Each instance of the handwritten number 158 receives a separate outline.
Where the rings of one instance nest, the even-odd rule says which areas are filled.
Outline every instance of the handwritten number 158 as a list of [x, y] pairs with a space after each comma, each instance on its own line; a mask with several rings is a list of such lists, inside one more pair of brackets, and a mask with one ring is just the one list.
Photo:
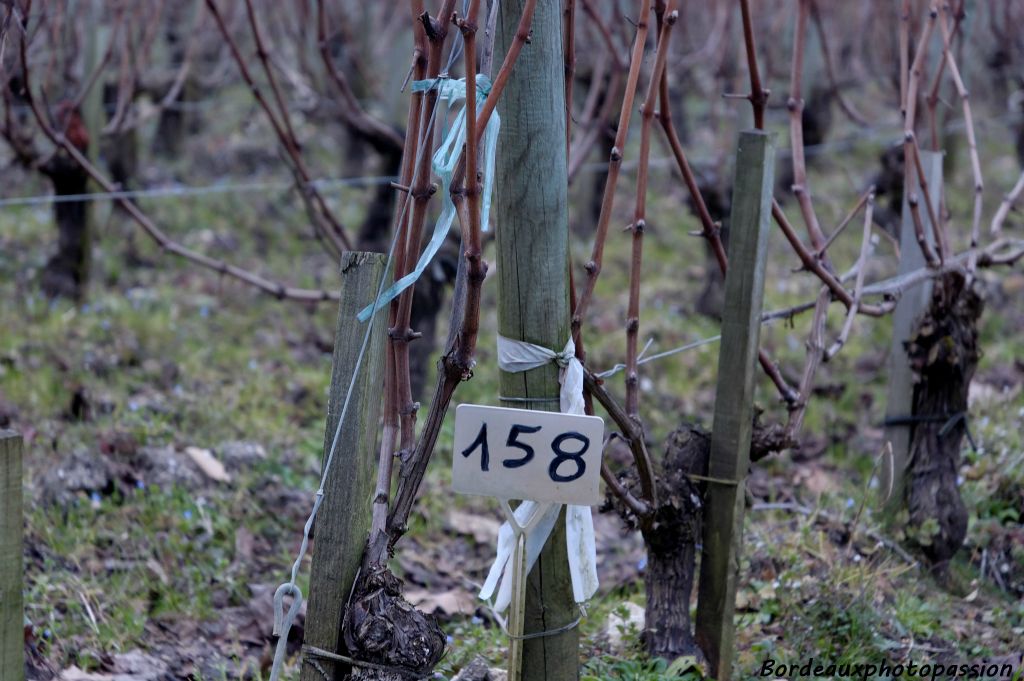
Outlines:
[[[554, 456], [548, 467], [548, 476], [555, 482], [570, 482], [583, 476], [586, 469], [586, 461], [582, 458], [590, 445], [590, 439], [578, 432], [566, 432], [557, 436], [550, 445]], [[535, 458], [535, 451], [533, 447], [519, 440], [519, 435], [535, 433], [541, 430], [541, 426], [527, 426], [515, 424], [511, 427], [506, 442], [507, 447], [523, 450], [523, 456], [519, 458], [507, 458], [502, 461], [502, 467], [511, 469], [523, 467]], [[477, 449], [481, 449], [481, 471], [490, 471], [490, 456], [487, 433], [487, 423], [484, 422], [472, 443], [460, 453], [467, 458]], [[562, 446], [572, 439], [581, 444], [577, 451], [566, 451]], [[560, 474], [559, 469], [568, 462], [575, 464], [575, 469], [568, 475]]]

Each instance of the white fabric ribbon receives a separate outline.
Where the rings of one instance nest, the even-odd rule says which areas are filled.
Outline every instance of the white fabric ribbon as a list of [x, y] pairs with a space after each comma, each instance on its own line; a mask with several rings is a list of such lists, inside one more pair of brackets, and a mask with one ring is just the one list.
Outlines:
[[[582, 365], [575, 356], [575, 347], [571, 337], [561, 352], [526, 342], [511, 339], [498, 335], [497, 344], [499, 368], [509, 372], [522, 372], [554, 362], [560, 367], [560, 409], [562, 413], [585, 415], [583, 395], [584, 374]], [[567, 547], [574, 601], [583, 604], [596, 592], [598, 585], [596, 565], [596, 543], [590, 506], [568, 505], [566, 515]], [[490, 600], [501, 581], [493, 607], [496, 612], [502, 612], [510, 605], [512, 576], [510, 559], [515, 546], [515, 536], [511, 526], [506, 522], [500, 527], [496, 559], [479, 594], [480, 599]], [[543, 518], [526, 534], [526, 571], [532, 569], [557, 519], [561, 504], [522, 501], [514, 513], [518, 523], [523, 526], [536, 510]]]

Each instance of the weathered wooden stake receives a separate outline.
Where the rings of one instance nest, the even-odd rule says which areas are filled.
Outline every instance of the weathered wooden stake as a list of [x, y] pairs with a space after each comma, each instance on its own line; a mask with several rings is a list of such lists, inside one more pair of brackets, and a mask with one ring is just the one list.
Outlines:
[[23, 572], [22, 546], [23, 524], [22, 489], [22, 439], [19, 433], [8, 430], [0, 430], [0, 681], [23, 681], [25, 677], [24, 638]]
[[775, 145], [773, 135], [758, 131], [744, 131], [740, 135], [737, 151], [732, 203], [728, 274], [726, 278], [717, 384], [709, 465], [709, 477], [728, 482], [709, 482], [704, 509], [703, 542], [695, 631], [697, 642], [708, 658], [712, 678], [725, 681], [730, 678], [733, 653], [735, 597], [742, 543], [745, 491], [753, 417], [754, 385], [762, 308], [768, 233], [770, 223]]
[[[903, 495], [912, 428], [909, 418], [913, 410], [913, 391], [914, 377], [904, 343], [909, 340], [930, 303], [932, 291], [932, 281], [928, 279], [902, 293], [892, 317], [892, 341], [889, 360], [889, 379], [884, 438], [892, 444], [892, 462], [883, 462], [880, 468], [880, 494], [888, 514], [892, 516], [903, 508]], [[900, 237], [900, 252], [899, 275], [926, 267], [926, 262], [916, 237], [913, 218], [908, 202], [909, 192], [904, 191]], [[937, 188], [942, 187], [943, 153], [922, 150], [920, 154], [935, 214], [939, 214], [940, 193]], [[934, 247], [934, 234], [929, 211], [922, 206], [919, 210], [927, 242]], [[924, 195], [918, 181], [912, 190], [920, 197]]]
[[[498, 105], [502, 120], [496, 167], [496, 194], [495, 199], [497, 263], [499, 294], [498, 326], [500, 334], [560, 351], [570, 338], [566, 137], [562, 35], [560, 2], [539, 2], [533, 19], [530, 42], [523, 48]], [[568, 571], [564, 511], [528, 578], [524, 624], [526, 634], [553, 630], [571, 623], [578, 616]], [[525, 640], [522, 673], [526, 681], [557, 681], [578, 679], [578, 630], [572, 629], [562, 633]], [[501, 396], [542, 401], [504, 401], [502, 406], [558, 411], [558, 366], [552, 364], [521, 373], [501, 373]], [[513, 41], [525, 0], [502, 1], [497, 21], [495, 54], [504, 54]]]
[[[378, 454], [376, 445], [383, 387], [386, 320], [386, 311], [376, 315], [370, 322], [374, 326], [324, 489], [324, 498], [316, 520], [304, 643], [330, 652], [343, 654], [342, 624], [346, 606], [361, 560], [369, 530]], [[366, 329], [356, 318], [356, 314], [375, 297], [386, 263], [385, 256], [376, 253], [346, 252], [341, 257], [341, 300], [334, 350], [323, 459], [325, 464]], [[301, 670], [300, 681], [323, 681], [323, 676], [313, 663], [320, 665], [331, 678], [342, 679], [352, 671], [320, 658], [306, 661]]]

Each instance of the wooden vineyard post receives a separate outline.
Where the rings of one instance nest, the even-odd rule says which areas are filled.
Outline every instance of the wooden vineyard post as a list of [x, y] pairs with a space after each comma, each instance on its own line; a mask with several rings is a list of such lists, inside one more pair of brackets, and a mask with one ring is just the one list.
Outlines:
[[[909, 418], [912, 414], [914, 377], [904, 343], [910, 339], [921, 317], [929, 306], [932, 290], [932, 279], [928, 279], [904, 291], [899, 300], [893, 314], [891, 347], [888, 367], [889, 376], [884, 437], [893, 446], [891, 467], [886, 461], [880, 468], [880, 493], [888, 515], [893, 516], [903, 507], [904, 476], [907, 468], [912, 429]], [[899, 275], [925, 268], [926, 261], [916, 237], [913, 218], [908, 201], [909, 193], [904, 191], [900, 237]], [[943, 153], [921, 150], [921, 160], [930, 192], [934, 215], [940, 212], [938, 187], [942, 187]], [[934, 247], [934, 231], [930, 218], [931, 212], [923, 208], [919, 211], [927, 243]], [[919, 196], [923, 195], [919, 181], [913, 191]]]
[[[513, 69], [498, 105], [502, 120], [496, 165], [496, 253], [499, 294], [498, 324], [501, 335], [561, 351], [570, 336], [566, 135], [561, 15], [560, 2], [538, 2], [530, 36]], [[525, 635], [554, 630], [572, 623], [579, 613], [573, 599], [566, 545], [564, 509], [526, 582]], [[579, 630], [572, 628], [560, 633], [523, 640], [522, 678], [528, 681], [577, 680]], [[559, 411], [558, 367], [553, 363], [521, 373], [501, 372], [500, 389], [504, 407]], [[497, 21], [495, 54], [504, 54], [514, 40], [525, 0], [502, 1]]]
[[711, 677], [724, 681], [730, 678], [733, 652], [735, 598], [741, 552], [745, 498], [745, 479], [748, 467], [753, 415], [754, 381], [757, 359], [765, 273], [766, 251], [771, 212], [775, 145], [773, 135], [758, 131], [745, 131], [740, 134], [737, 151], [730, 226], [729, 267], [725, 283], [725, 296], [709, 467], [708, 491], [704, 509], [703, 541], [695, 631], [697, 641], [709, 660]]
[[[343, 653], [342, 623], [346, 606], [360, 563], [369, 531], [378, 455], [376, 446], [383, 386], [387, 310], [367, 322], [374, 325], [327, 479], [324, 486], [324, 498], [316, 520], [304, 644], [334, 653]], [[346, 252], [341, 257], [341, 299], [334, 349], [323, 459], [325, 464], [366, 330], [356, 319], [356, 314], [376, 296], [386, 261], [382, 253]], [[330, 678], [345, 678], [351, 670], [327, 660], [317, 659], [314, 664], [322, 666]], [[324, 677], [310, 659], [301, 668], [300, 681], [323, 681]]]
[[0, 681], [22, 681], [25, 677], [24, 642], [23, 572], [23, 553], [22, 542], [23, 532], [22, 479], [22, 439], [19, 434], [9, 430], [0, 430]]

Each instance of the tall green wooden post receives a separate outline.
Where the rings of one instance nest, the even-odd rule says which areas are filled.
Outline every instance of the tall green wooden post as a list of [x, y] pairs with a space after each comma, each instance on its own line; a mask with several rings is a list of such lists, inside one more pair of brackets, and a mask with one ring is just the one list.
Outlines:
[[24, 642], [23, 573], [22, 544], [23, 538], [22, 475], [22, 439], [19, 434], [9, 430], [0, 430], [0, 681], [22, 681], [25, 677]]
[[739, 136], [733, 189], [728, 271], [725, 284], [725, 298], [708, 476], [722, 482], [709, 482], [704, 512], [702, 553], [695, 630], [697, 641], [708, 658], [713, 678], [726, 681], [730, 678], [734, 643], [734, 621], [735, 597], [741, 552], [745, 503], [745, 479], [748, 467], [753, 415], [754, 384], [760, 332], [768, 232], [770, 224], [775, 144], [774, 135], [758, 131], [744, 131]]
[[[499, 300], [498, 323], [500, 334], [560, 351], [570, 337], [566, 136], [561, 3], [545, 0], [538, 4], [533, 20], [530, 42], [524, 46], [497, 107], [502, 118], [496, 167], [495, 213]], [[525, 634], [554, 630], [572, 622], [577, 617], [568, 567], [563, 512], [527, 581]], [[573, 629], [559, 634], [524, 640], [523, 677], [524, 681], [560, 681], [578, 678], [578, 631]], [[532, 401], [504, 401], [501, 406], [558, 411], [558, 367], [553, 364], [520, 373], [501, 373], [500, 386], [502, 397], [528, 398]], [[502, 1], [497, 21], [495, 53], [504, 55], [514, 38], [525, 0]]]

